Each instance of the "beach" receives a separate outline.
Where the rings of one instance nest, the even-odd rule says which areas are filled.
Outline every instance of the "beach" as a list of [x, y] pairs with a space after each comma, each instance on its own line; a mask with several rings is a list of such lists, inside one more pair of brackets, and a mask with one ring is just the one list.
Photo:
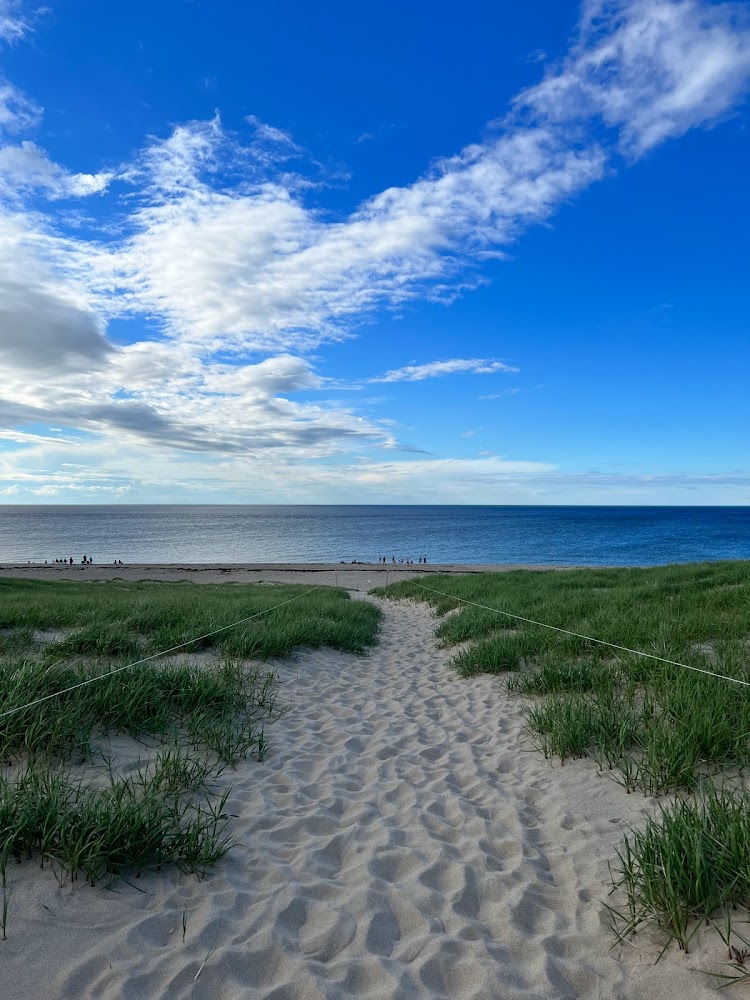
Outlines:
[[280, 563], [147, 563], [118, 565], [104, 564], [18, 563], [0, 563], [0, 576], [52, 580], [104, 580], [212, 583], [248, 583], [269, 582], [337, 586], [357, 592], [367, 592], [370, 588], [415, 578], [420, 575], [481, 573], [520, 570], [556, 570], [592, 568], [573, 566], [500, 564], [496, 565], [462, 564], [409, 565], [402, 563]]
[[[1, 943], [0, 992], [7, 1000], [39, 998], [204, 998], [208, 1000], [345, 1000], [568, 998], [663, 1000], [678, 995], [687, 1000], [716, 997], [715, 982], [696, 969], [721, 968], [725, 953], [717, 936], [697, 937], [688, 957], [672, 946], [656, 965], [663, 941], [649, 932], [616, 947], [606, 919], [608, 871], [625, 831], [656, 809], [656, 800], [626, 793], [590, 760], [561, 764], [545, 760], [528, 738], [519, 700], [507, 697], [497, 676], [459, 677], [448, 665], [454, 650], [436, 648], [433, 618], [427, 606], [369, 598], [384, 612], [379, 643], [364, 657], [323, 649], [274, 663], [286, 712], [267, 729], [272, 746], [263, 763], [243, 760], [221, 778], [233, 787], [227, 806], [238, 843], [205, 881], [170, 869], [120, 881], [111, 890], [57, 883], [52, 873], [26, 863], [13, 869], [7, 940]], [[54, 566], [0, 567], [2, 575], [52, 578], [340, 584], [358, 601], [392, 574], [398, 579], [446, 567], [362, 565], [262, 566]]]

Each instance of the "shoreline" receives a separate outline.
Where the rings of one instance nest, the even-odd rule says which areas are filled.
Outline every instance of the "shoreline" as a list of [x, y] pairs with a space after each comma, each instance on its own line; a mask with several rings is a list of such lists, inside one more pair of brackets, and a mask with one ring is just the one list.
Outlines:
[[364, 590], [391, 581], [399, 581], [421, 576], [440, 574], [468, 574], [519, 571], [554, 571], [607, 568], [614, 567], [540, 564], [438, 564], [417, 565], [370, 563], [194, 563], [145, 563], [118, 565], [98, 564], [65, 564], [13, 563], [0, 563], [0, 578], [13, 578], [136, 582], [140, 581], [214, 583], [315, 583], [320, 585], [339, 586], [352, 590]]

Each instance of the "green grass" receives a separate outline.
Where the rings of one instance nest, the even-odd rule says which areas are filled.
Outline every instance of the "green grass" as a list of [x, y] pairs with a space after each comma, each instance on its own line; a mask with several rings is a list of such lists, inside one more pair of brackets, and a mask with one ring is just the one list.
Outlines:
[[88, 787], [55, 770], [32, 768], [13, 780], [0, 777], [0, 877], [3, 887], [7, 886], [8, 863], [38, 856], [43, 867], [46, 862], [53, 864], [60, 883], [67, 877], [76, 882], [81, 873], [92, 885], [132, 869], [136, 875], [170, 864], [203, 876], [228, 851], [232, 843], [225, 831], [227, 816], [224, 809], [228, 791], [215, 801], [196, 802], [180, 794], [183, 789], [160, 783], [161, 769], [157, 766], [154, 780], [116, 780], [104, 789]]
[[[373, 591], [388, 598], [427, 601], [435, 610], [439, 645], [467, 644], [451, 661], [460, 674], [467, 677], [480, 673], [502, 674], [508, 693], [525, 697], [527, 725], [540, 750], [550, 758], [593, 757], [630, 792], [690, 794], [693, 798], [679, 801], [625, 842], [617, 884], [627, 895], [627, 918], [618, 922], [618, 933], [627, 934], [644, 922], [658, 924], [685, 948], [695, 920], [729, 904], [750, 904], [748, 867], [750, 799], [745, 792], [724, 788], [724, 779], [739, 773], [750, 764], [750, 690], [745, 687], [461, 603], [457, 598], [750, 683], [750, 562], [728, 562], [650, 568], [430, 576], [423, 585], [444, 594], [435, 594], [407, 581]], [[723, 790], [717, 793], [709, 778], [721, 779]]]
[[[225, 807], [228, 791], [213, 794], [214, 783], [227, 764], [252, 754], [261, 760], [268, 747], [264, 724], [278, 715], [276, 674], [267, 667], [243, 662], [289, 656], [299, 649], [326, 646], [359, 654], [376, 642], [380, 613], [372, 604], [351, 601], [344, 590], [285, 586], [192, 585], [46, 582], [0, 579], [0, 804], [0, 878], [3, 888], [2, 930], [5, 937], [10, 891], [8, 880], [10, 861], [35, 860], [53, 867], [59, 879], [83, 877], [92, 883], [171, 864], [203, 876], [231, 847]], [[211, 650], [200, 662], [156, 660], [129, 666], [130, 662], [294, 599], [299, 599], [214, 637], [189, 644], [184, 651]], [[101, 748], [118, 732], [143, 742], [148, 762], [124, 778]], [[95, 767], [97, 778], [83, 782], [71, 768], [84, 762]], [[56, 641], [44, 644], [35, 632], [61, 632]], [[2, 714], [42, 698], [47, 700], [7, 715]]]
[[667, 926], [683, 950], [688, 950], [690, 940], [701, 920], [708, 920], [718, 911], [731, 907], [750, 906], [750, 792], [738, 789], [718, 789], [707, 782], [701, 795], [662, 806], [658, 817], [648, 819], [644, 828], [628, 835], [619, 854], [619, 866], [613, 870], [615, 885], [625, 890], [628, 906], [624, 911], [611, 910], [617, 934], [622, 937], [634, 932], [642, 925], [655, 923]]
[[[301, 595], [311, 588], [289, 585], [212, 585], [183, 583], [55, 582], [0, 578], [0, 655], [9, 647], [16, 652], [33, 647], [33, 631], [66, 630], [66, 637], [47, 646], [46, 656], [66, 658], [76, 654], [131, 657], [167, 649]], [[375, 643], [379, 618], [377, 608], [366, 602], [353, 602], [344, 590], [322, 586], [302, 598], [227, 632], [191, 645], [190, 649], [214, 647], [223, 655], [263, 659], [289, 656], [298, 648], [330, 647], [359, 654]]]
[[[112, 733], [125, 733], [137, 739], [147, 735], [173, 741], [187, 734], [193, 745], [213, 753], [228, 762], [254, 751], [262, 755], [265, 744], [260, 720], [273, 716], [276, 695], [273, 671], [248, 668], [233, 660], [200, 665], [167, 666], [151, 661], [106, 677], [107, 670], [125, 663], [93, 665], [79, 662], [74, 666], [48, 665], [33, 661], [0, 661], [0, 714], [60, 691], [57, 696], [0, 719], [0, 764], [8, 766], [21, 760], [60, 763], [75, 758], [89, 758], [92, 739]], [[94, 682], [71, 691], [65, 690], [88, 679]]]

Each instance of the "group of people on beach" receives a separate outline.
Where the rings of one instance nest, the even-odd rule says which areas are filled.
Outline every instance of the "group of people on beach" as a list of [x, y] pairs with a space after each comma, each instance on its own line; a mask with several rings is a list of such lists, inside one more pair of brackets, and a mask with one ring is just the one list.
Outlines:
[[[74, 561], [73, 557], [68, 558], [56, 558], [54, 561], [55, 564], [74, 565]], [[81, 565], [93, 565], [93, 558], [84, 554], [81, 559]], [[123, 565], [122, 561], [116, 558], [113, 562], [114, 565]], [[47, 564], [47, 560], [45, 560], [45, 564]]]
[[[414, 565], [414, 561], [413, 558], [408, 558], [401, 557], [398, 561], [393, 554], [391, 561], [392, 564], [397, 564]], [[427, 565], [427, 555], [420, 555], [417, 563]], [[387, 556], [380, 556], [378, 561], [383, 564], [387, 563]]]

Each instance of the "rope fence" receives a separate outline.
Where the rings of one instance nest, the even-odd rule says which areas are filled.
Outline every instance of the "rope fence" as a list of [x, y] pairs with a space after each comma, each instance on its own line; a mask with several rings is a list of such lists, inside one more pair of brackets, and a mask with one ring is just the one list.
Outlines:
[[186, 641], [177, 645], [124, 665], [71, 686], [41, 697], [24, 705], [16, 707], [0, 713], [0, 720], [13, 715], [51, 699], [70, 692], [87, 685], [114, 675], [136, 666], [180, 650], [197, 642], [236, 627], [270, 612], [301, 599], [316, 590], [322, 588], [325, 584], [319, 584], [302, 593], [264, 610]]
[[502, 615], [506, 617], [552, 630], [635, 655], [651, 659], [717, 678], [746, 687], [750, 687], [750, 682], [673, 660], [650, 653], [638, 650], [555, 626], [494, 608], [436, 590], [417, 583], [412, 580], [407, 582], [420, 589], [458, 602]]

